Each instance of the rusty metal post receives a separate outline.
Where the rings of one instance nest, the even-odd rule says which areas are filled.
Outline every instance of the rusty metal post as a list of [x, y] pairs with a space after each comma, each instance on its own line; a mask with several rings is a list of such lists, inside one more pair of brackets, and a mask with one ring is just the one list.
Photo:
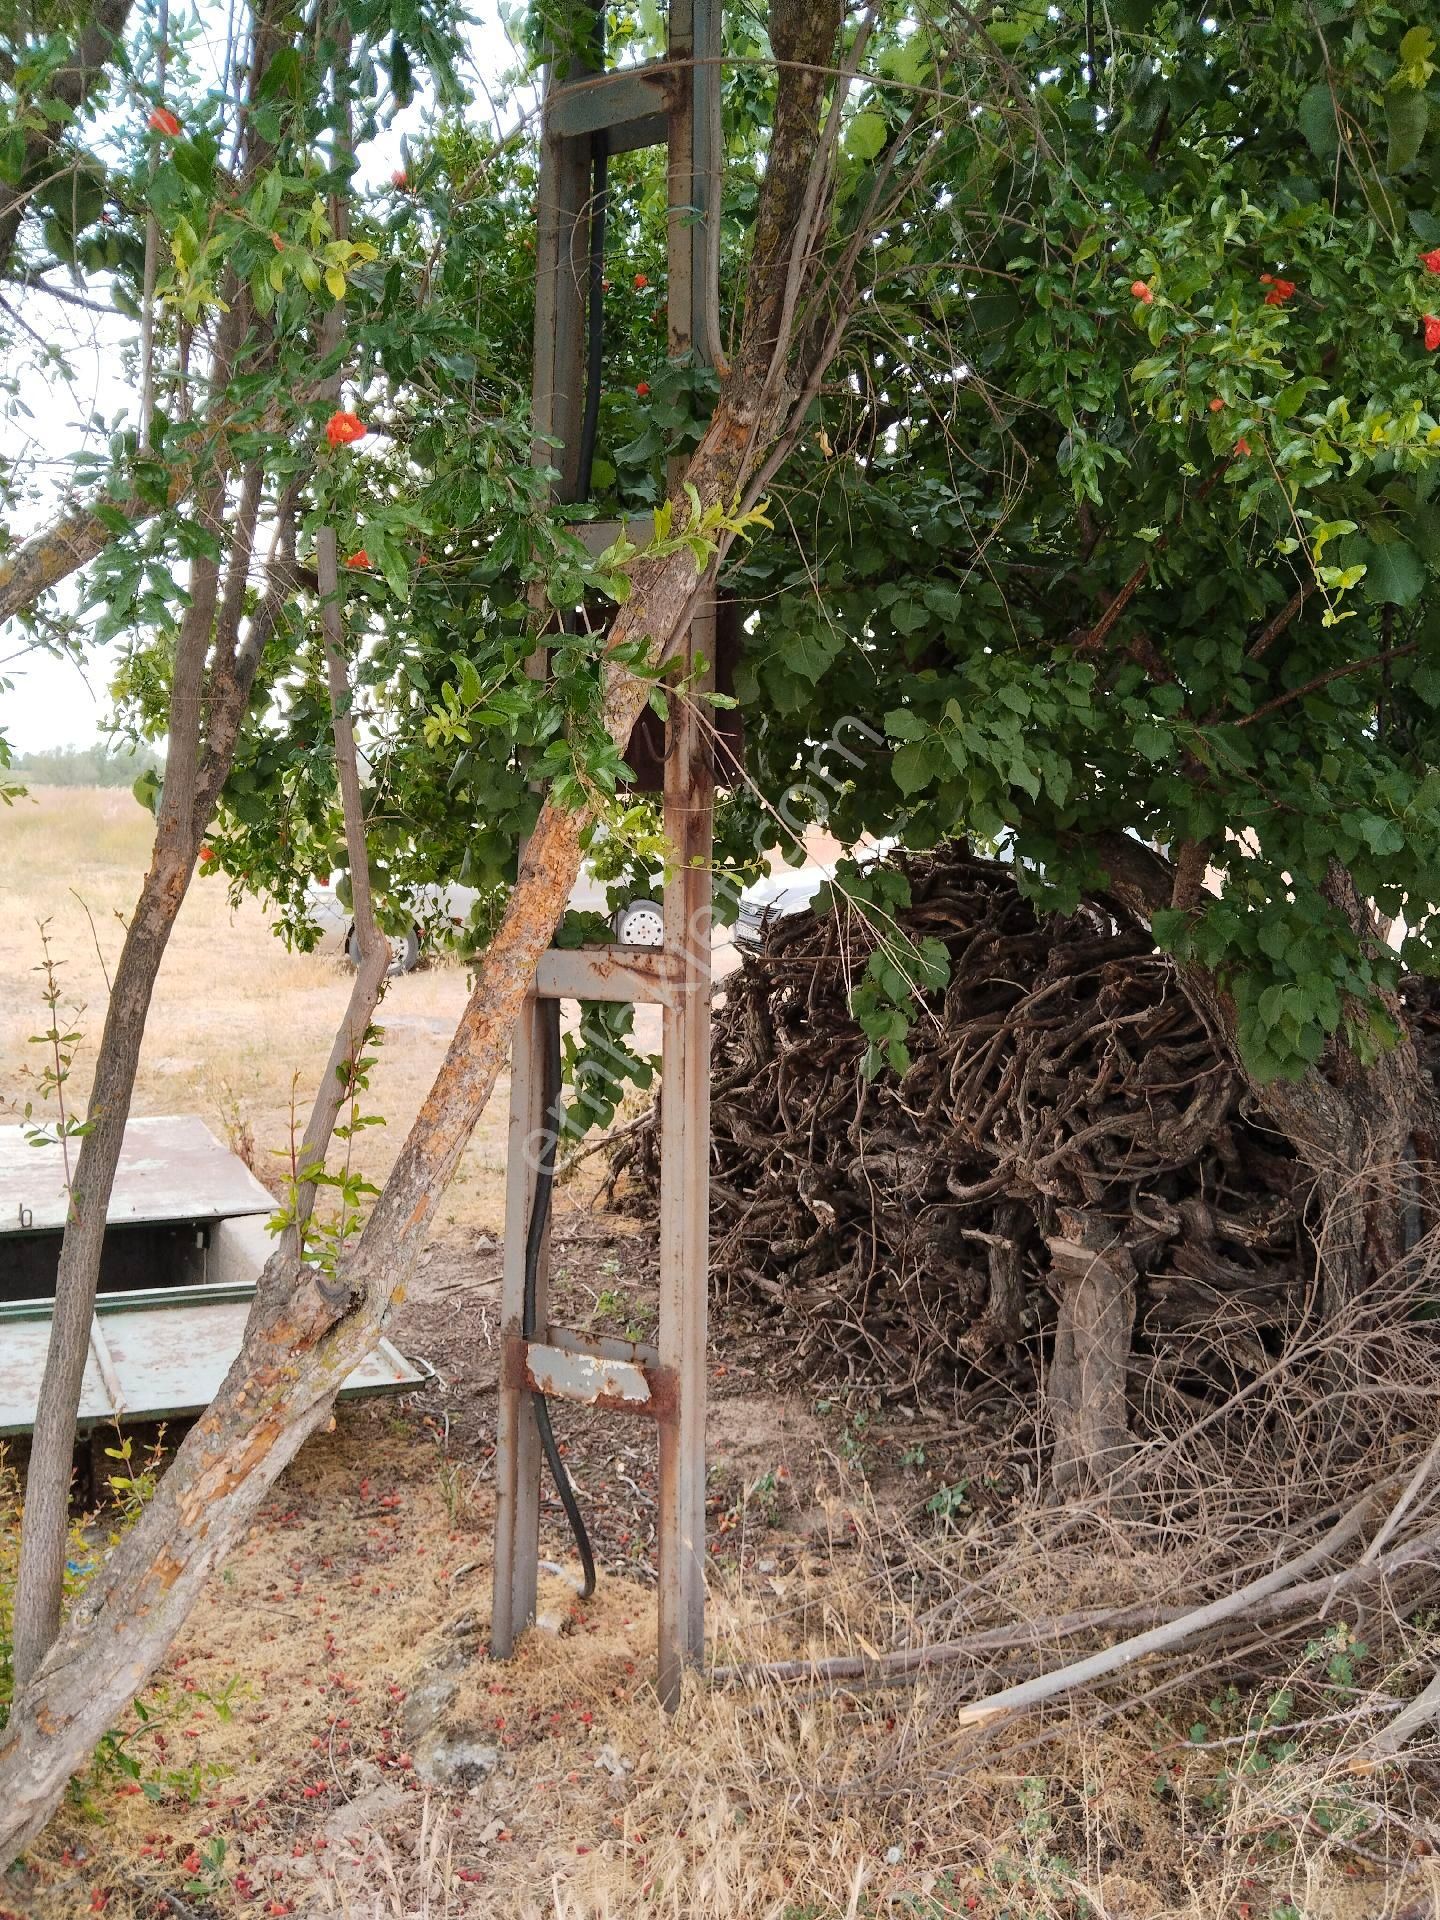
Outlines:
[[[534, 1619], [537, 1595], [542, 1452], [531, 1396], [522, 1385], [508, 1378], [503, 1369], [498, 1392], [496, 1469], [497, 1491], [491, 1648], [495, 1658], [508, 1658], [519, 1633]], [[536, 1180], [538, 1134], [545, 1124], [540, 1067], [542, 1055], [538, 999], [530, 996], [517, 1020], [512, 1045], [507, 1162], [505, 1242], [501, 1307], [501, 1344], [520, 1337], [524, 1310], [525, 1250]], [[548, 1234], [537, 1270], [537, 1309], [543, 1326], [548, 1302]]]
[[[532, 404], [535, 465], [558, 468], [557, 496], [572, 501], [577, 489], [585, 359], [583, 261], [584, 210], [589, 187], [587, 143], [565, 138], [544, 118], [538, 194]], [[498, 1394], [496, 1452], [496, 1530], [490, 1650], [498, 1658], [508, 1658], [518, 1636], [536, 1615], [543, 1454], [530, 1393], [502, 1368]], [[525, 1287], [525, 1250], [536, 1183], [535, 1141], [544, 1125], [539, 1007], [533, 994], [526, 1002], [512, 1035], [507, 1160], [505, 1242], [500, 1321], [501, 1351], [521, 1338]], [[542, 1328], [548, 1316], [549, 1236], [547, 1231], [537, 1267], [537, 1319]], [[545, 91], [584, 70], [572, 63], [546, 70]], [[541, 645], [526, 664], [532, 678], [545, 677], [547, 653]]]
[[[540, 1002], [532, 995], [518, 1024], [513, 1048], [497, 1463], [497, 1529], [491, 1651], [505, 1658], [536, 1609], [541, 1454], [530, 1394], [534, 1387], [618, 1412], [643, 1412], [659, 1423], [659, 1693], [668, 1707], [679, 1699], [684, 1669], [703, 1652], [713, 755], [703, 716], [688, 698], [672, 699], [665, 756], [664, 819], [678, 869], [664, 891], [664, 953], [617, 948], [617, 967], [552, 952], [537, 971], [537, 991], [553, 996], [586, 978], [601, 997], [638, 997], [661, 1004], [663, 1059], [659, 1349], [628, 1352], [549, 1326], [545, 1295], [548, 1261], [542, 1258], [535, 1339], [523, 1340], [524, 1250], [534, 1193], [534, 1142], [542, 1125]], [[541, 148], [534, 373], [535, 461], [558, 468], [557, 498], [576, 497], [584, 382], [584, 243], [590, 139], [603, 135], [612, 154], [664, 140], [668, 149], [669, 351], [706, 359], [716, 332], [712, 283], [713, 223], [719, 216], [719, 0], [671, 0], [667, 57], [647, 67], [594, 75], [577, 65], [547, 72]], [[708, 595], [698, 604], [683, 655], [687, 678], [700, 688], [712, 679], [715, 654], [715, 605]]]
[[[677, 991], [663, 1012], [662, 1041], [659, 1352], [677, 1382], [675, 1416], [661, 1426], [658, 1527], [659, 1579], [658, 1687], [664, 1705], [673, 1709], [680, 1696], [683, 1668], [703, 1655], [709, 1242], [708, 1214], [713, 757], [701, 715], [689, 698], [671, 701], [665, 760], [664, 825], [678, 869], [663, 895], [665, 945], [681, 969]], [[714, 149], [718, 118], [718, 9], [703, 0], [671, 0], [668, 53], [679, 65], [669, 118], [668, 189], [669, 346], [672, 357], [692, 353], [704, 358], [709, 336], [709, 222], [718, 218], [718, 154]], [[703, 658], [706, 670], [696, 689], [714, 685], [715, 623], [712, 597], [697, 609], [684, 655], [687, 680]]]

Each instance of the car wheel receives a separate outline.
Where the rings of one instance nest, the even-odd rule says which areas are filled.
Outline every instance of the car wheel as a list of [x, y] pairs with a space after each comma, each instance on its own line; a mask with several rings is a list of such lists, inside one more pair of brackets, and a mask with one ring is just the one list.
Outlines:
[[[391, 959], [386, 976], [391, 978], [410, 972], [419, 962], [421, 947], [418, 929], [413, 926], [403, 934], [381, 936], [387, 941], [391, 954]], [[352, 965], [358, 968], [361, 957], [358, 931], [352, 926], [348, 937], [346, 951]]]

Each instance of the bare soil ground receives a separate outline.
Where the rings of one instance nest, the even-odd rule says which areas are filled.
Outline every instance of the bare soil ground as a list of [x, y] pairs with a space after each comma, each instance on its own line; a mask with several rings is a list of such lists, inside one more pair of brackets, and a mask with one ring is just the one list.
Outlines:
[[[1066, 1714], [961, 1758], [929, 1694], [691, 1688], [673, 1720], [653, 1700], [654, 1456], [644, 1425], [562, 1413], [557, 1423], [598, 1549], [600, 1590], [582, 1606], [559, 1506], [546, 1513], [545, 1623], [508, 1667], [487, 1660], [504, 1105], [502, 1087], [472, 1145], [393, 1337], [434, 1376], [405, 1400], [351, 1405], [299, 1456], [242, 1548], [214, 1579], [154, 1688], [83, 1779], [40, 1847], [0, 1881], [0, 1919], [310, 1916], [749, 1916], [1148, 1920], [1163, 1915], [1254, 1920], [1435, 1914], [1439, 1885], [1421, 1841], [1399, 1874], [1296, 1827], [1295, 1805], [1323, 1814], [1325, 1773], [1234, 1779], [1185, 1749], [1185, 1731], [1218, 1677], [1197, 1675], [1194, 1692], [1100, 1720]], [[980, 1564], [989, 1516], [1031, 1478], [1013, 1430], [773, 1388], [772, 1333], [744, 1329], [720, 1314], [711, 1375], [710, 1629], [718, 1661], [881, 1648], [910, 1624], [933, 1567]], [[293, 1087], [302, 1114], [348, 986], [340, 963], [286, 954], [253, 904], [231, 917], [217, 882], [197, 882], [168, 955], [142, 1066], [137, 1112], [198, 1112], [265, 1170], [289, 1142]], [[0, 821], [0, 1094], [23, 1105], [37, 1050], [42, 919], [85, 1036], [70, 1091], [82, 1101], [105, 998], [101, 955], [113, 956], [146, 853], [150, 821], [127, 794], [46, 791]], [[561, 1189], [553, 1241], [556, 1312], [572, 1325], [644, 1336], [654, 1324], [654, 1250], [645, 1226], [599, 1212], [584, 1178]], [[435, 963], [392, 985], [373, 1099], [390, 1124], [361, 1137], [367, 1172], [381, 1178], [438, 1062], [467, 988], [460, 968]], [[421, 1777], [437, 1736], [469, 1756], [469, 1785], [440, 1792]], [[1080, 1580], [1087, 1590], [1134, 1577], [1121, 1541], [1096, 1551]], [[1060, 1571], [1048, 1592], [1016, 1596], [1017, 1608], [1064, 1603]]]

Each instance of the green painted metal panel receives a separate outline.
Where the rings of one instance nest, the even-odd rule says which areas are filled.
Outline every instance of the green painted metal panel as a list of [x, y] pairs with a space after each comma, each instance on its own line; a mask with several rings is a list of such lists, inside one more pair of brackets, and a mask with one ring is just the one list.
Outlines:
[[[162, 1289], [99, 1299], [96, 1308], [104, 1346], [98, 1352], [94, 1341], [88, 1358], [77, 1423], [81, 1433], [102, 1425], [192, 1417], [208, 1406], [239, 1350], [255, 1288], [254, 1283]], [[0, 1312], [0, 1436], [24, 1435], [33, 1427], [50, 1330], [51, 1301], [14, 1303]], [[405, 1392], [424, 1380], [384, 1338], [343, 1384], [341, 1397]]]

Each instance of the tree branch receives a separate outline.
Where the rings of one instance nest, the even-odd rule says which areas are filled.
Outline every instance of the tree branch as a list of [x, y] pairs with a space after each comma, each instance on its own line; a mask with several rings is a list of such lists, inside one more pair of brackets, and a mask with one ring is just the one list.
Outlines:
[[1398, 647], [1385, 649], [1357, 661], [1346, 662], [1314, 677], [1301, 685], [1280, 694], [1231, 722], [1237, 729], [1249, 726], [1290, 704], [1338, 680], [1352, 676], [1378, 665], [1386, 665], [1395, 660], [1415, 653], [1420, 645], [1418, 640]]

